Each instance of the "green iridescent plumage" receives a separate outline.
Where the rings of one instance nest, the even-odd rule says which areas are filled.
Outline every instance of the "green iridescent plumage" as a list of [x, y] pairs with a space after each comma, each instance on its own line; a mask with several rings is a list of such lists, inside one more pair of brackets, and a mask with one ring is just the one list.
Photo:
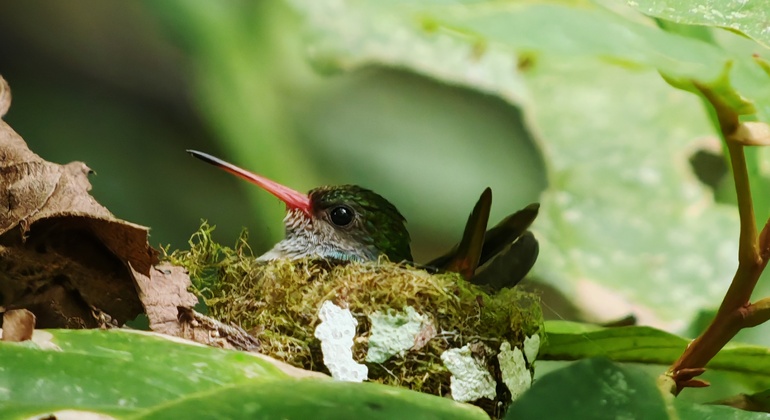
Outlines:
[[412, 261], [410, 245], [410, 236], [405, 226], [405, 219], [393, 204], [375, 192], [355, 185], [343, 185], [339, 186], [325, 186], [314, 189], [309, 192], [313, 215], [317, 217], [324, 217], [325, 212], [338, 206], [343, 205], [350, 206], [358, 218], [358, 222], [354, 222], [348, 227], [338, 227], [337, 230], [361, 244], [377, 250], [381, 254], [385, 254], [392, 262]]
[[384, 255], [394, 262], [412, 261], [409, 234], [405, 226], [405, 219], [391, 203], [381, 196], [368, 189], [353, 185], [319, 187], [309, 192], [306, 207], [302, 209], [289, 209], [284, 220], [285, 230], [285, 238], [258, 259], [265, 261], [285, 258], [296, 259], [311, 257], [349, 261], [373, 261]]

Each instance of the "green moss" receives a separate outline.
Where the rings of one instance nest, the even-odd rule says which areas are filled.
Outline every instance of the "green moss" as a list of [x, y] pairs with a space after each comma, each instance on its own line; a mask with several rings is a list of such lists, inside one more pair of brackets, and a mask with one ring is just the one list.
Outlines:
[[[376, 311], [401, 310], [407, 306], [430, 317], [439, 334], [418, 351], [408, 351], [404, 357], [394, 357], [382, 364], [368, 364], [371, 380], [440, 395], [449, 393], [449, 373], [439, 357], [443, 351], [470, 343], [484, 343], [496, 352], [504, 340], [520, 347], [525, 337], [536, 332], [543, 321], [538, 296], [514, 288], [491, 294], [467, 282], [456, 273], [430, 274], [423, 270], [392, 263], [383, 258], [375, 263], [332, 263], [316, 260], [257, 262], [247, 244], [245, 230], [232, 249], [211, 241], [212, 227], [204, 223], [190, 241], [190, 250], [173, 252], [165, 257], [172, 262], [184, 266], [189, 270], [197, 294], [205, 301], [210, 315], [222, 321], [240, 325], [260, 339], [262, 352], [301, 368], [324, 371], [319, 341], [314, 337], [319, 307], [326, 299], [350, 309], [358, 321], [357, 339], [353, 351], [357, 362], [365, 363], [370, 325], [368, 316]], [[490, 369], [499, 381], [499, 368], [495, 367], [494, 354], [486, 355]]]

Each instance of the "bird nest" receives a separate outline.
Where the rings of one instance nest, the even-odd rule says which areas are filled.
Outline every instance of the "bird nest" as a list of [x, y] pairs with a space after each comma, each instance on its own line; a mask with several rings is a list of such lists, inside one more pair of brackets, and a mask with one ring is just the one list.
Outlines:
[[[523, 352], [525, 341], [533, 341], [543, 324], [538, 296], [515, 288], [490, 293], [466, 281], [456, 273], [432, 274], [423, 270], [383, 260], [370, 263], [333, 263], [315, 260], [257, 262], [247, 243], [247, 232], [243, 232], [233, 249], [211, 241], [211, 227], [205, 224], [192, 237], [189, 251], [176, 251], [165, 258], [187, 268], [193, 281], [195, 292], [205, 303], [209, 315], [223, 322], [237, 324], [260, 339], [260, 352], [301, 368], [338, 375], [331, 366], [334, 355], [324, 351], [323, 335], [319, 333], [323, 315], [322, 307], [332, 304], [339, 310], [346, 311], [354, 318], [348, 349], [334, 352], [338, 357], [350, 348], [354, 365], [363, 366], [368, 380], [471, 402], [481, 406], [493, 416], [498, 416], [521, 389], [511, 389], [516, 381], [525, 388], [531, 381], [532, 362], [537, 349]], [[520, 361], [519, 378], [506, 378], [513, 358]]]

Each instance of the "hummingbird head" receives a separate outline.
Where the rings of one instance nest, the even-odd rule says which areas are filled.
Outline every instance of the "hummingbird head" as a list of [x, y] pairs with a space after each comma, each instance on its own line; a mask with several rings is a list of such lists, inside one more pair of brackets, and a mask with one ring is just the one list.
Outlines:
[[[318, 187], [309, 192], [312, 227], [312, 234], [325, 244], [335, 244], [330, 256], [344, 259], [350, 255], [358, 255], [358, 259], [375, 260], [383, 253], [393, 262], [411, 261], [410, 237], [405, 225], [406, 220], [392, 203], [373, 191], [354, 185], [342, 185]], [[287, 239], [292, 235], [287, 222]], [[290, 211], [287, 221], [292, 214]]]
[[345, 260], [374, 261], [381, 255], [385, 255], [393, 262], [411, 261], [410, 237], [405, 225], [405, 219], [392, 203], [373, 191], [355, 185], [323, 186], [304, 194], [204, 153], [187, 150], [194, 156], [258, 185], [283, 201], [287, 207], [287, 214], [284, 220], [286, 237], [259, 259], [266, 260], [281, 258], [299, 258], [313, 256]]

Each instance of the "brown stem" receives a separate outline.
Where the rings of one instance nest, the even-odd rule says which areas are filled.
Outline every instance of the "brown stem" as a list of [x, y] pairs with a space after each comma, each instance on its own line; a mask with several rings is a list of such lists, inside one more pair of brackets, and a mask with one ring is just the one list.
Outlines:
[[745, 155], [743, 146], [734, 142], [730, 141], [728, 136], [727, 146], [730, 157], [737, 197], [740, 223], [739, 264], [751, 264], [759, 262], [760, 258], [758, 247], [758, 238], [757, 229], [755, 221], [754, 212]]
[[[741, 329], [757, 325], [770, 318], [770, 299], [763, 299], [751, 306], [749, 300], [757, 282], [767, 263], [769, 232], [770, 220], [759, 236], [757, 232], [743, 145], [730, 140], [730, 134], [736, 130], [729, 131], [722, 125], [731, 161], [738, 200], [740, 223], [739, 264], [732, 282], [713, 321], [703, 333], [691, 343], [677, 361], [670, 367], [668, 372], [676, 383], [676, 393], [693, 384], [693, 377], [699, 375], [699, 369], [703, 368]], [[720, 118], [720, 123], [728, 122]]]
[[746, 309], [746, 313], [744, 319], [744, 323], [746, 327], [754, 327], [770, 320], [770, 298], [764, 298], [752, 304]]

